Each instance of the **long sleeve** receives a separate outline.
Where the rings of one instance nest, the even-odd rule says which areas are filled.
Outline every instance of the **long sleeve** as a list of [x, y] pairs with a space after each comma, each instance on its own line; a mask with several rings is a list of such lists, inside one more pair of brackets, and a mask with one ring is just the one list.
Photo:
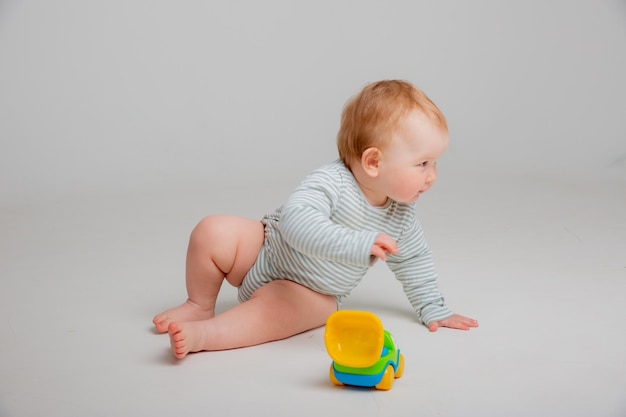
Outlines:
[[292, 248], [309, 257], [358, 266], [369, 266], [371, 248], [378, 233], [374, 231], [348, 227], [343, 221], [336, 221], [332, 218], [335, 214], [335, 208], [343, 192], [344, 184], [326, 172], [317, 172], [305, 179], [282, 207], [279, 227], [282, 237]]
[[453, 312], [445, 305], [444, 298], [438, 287], [437, 280], [437, 275], [434, 265], [432, 254], [426, 243], [421, 227], [415, 219], [398, 241], [400, 251], [398, 255], [389, 257], [387, 264], [402, 284], [406, 296], [422, 322], [427, 325], [433, 321], [441, 320], [451, 316]]

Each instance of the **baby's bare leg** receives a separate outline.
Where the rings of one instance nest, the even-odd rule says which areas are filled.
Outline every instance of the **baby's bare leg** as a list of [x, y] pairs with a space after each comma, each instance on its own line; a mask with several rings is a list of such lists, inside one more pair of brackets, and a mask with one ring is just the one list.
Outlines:
[[258, 221], [231, 216], [211, 216], [202, 220], [191, 233], [187, 254], [186, 267], [186, 285], [188, 297], [186, 302], [178, 306], [165, 311], [154, 317], [153, 322], [157, 330], [162, 333], [167, 332], [171, 321], [183, 322], [205, 320], [213, 317], [217, 295], [225, 278], [233, 285], [238, 287], [246, 274], [254, 263], [263, 244], [264, 238], [263, 225]]
[[334, 297], [317, 293], [292, 281], [278, 280], [269, 283], [257, 290], [249, 300], [211, 319], [191, 322], [171, 322], [168, 329], [173, 353], [178, 358], [183, 358], [190, 352], [231, 349], [255, 345], [285, 338], [324, 325], [329, 315], [336, 311], [337, 305]]

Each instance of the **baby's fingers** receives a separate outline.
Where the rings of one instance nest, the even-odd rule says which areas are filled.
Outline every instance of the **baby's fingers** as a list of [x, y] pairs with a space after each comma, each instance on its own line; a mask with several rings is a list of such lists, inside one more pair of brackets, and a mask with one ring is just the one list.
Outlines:
[[429, 324], [429, 330], [432, 332], [437, 331], [438, 327], [446, 327], [461, 330], [469, 330], [474, 327], [478, 327], [478, 323], [476, 320], [455, 314], [447, 319], [441, 320], [437, 322], [433, 322]]
[[374, 256], [381, 259], [381, 260], [386, 261], [386, 251], [381, 247], [380, 246], [375, 244], [372, 248], [371, 253]]
[[398, 253], [397, 243], [392, 238], [385, 234], [380, 233], [375, 241], [375, 245], [380, 247], [386, 252], [390, 254]]

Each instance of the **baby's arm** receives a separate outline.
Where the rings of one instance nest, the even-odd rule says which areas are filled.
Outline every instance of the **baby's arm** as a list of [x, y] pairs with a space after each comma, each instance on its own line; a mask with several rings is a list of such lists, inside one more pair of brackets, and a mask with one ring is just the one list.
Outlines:
[[454, 313], [445, 305], [444, 298], [438, 287], [437, 276], [431, 252], [427, 245], [420, 225], [415, 221], [405, 232], [399, 241], [399, 251], [397, 256], [391, 256], [388, 262], [389, 266], [403, 286], [406, 295], [417, 313], [420, 320], [433, 332], [440, 327], [446, 327], [465, 330], [478, 326], [477, 321]]
[[371, 253], [371, 249], [377, 238], [378, 233], [374, 231], [346, 227], [332, 220], [331, 216], [342, 195], [342, 183], [325, 172], [315, 172], [306, 178], [288, 199], [282, 207], [279, 225], [282, 238], [294, 249], [310, 257], [348, 264], [367, 267], [370, 261], [370, 254], [385, 256], [385, 251], [393, 250], [394, 242], [384, 241], [378, 245], [381, 249], [376, 254]]
[[[445, 327], [462, 330], [468, 330], [473, 327], [478, 327], [478, 323], [476, 320], [456, 314], [444, 319], [428, 323], [428, 327], [431, 332], [435, 332], [440, 327]], [[398, 253], [398, 247], [395, 241], [387, 235], [381, 233], [377, 237], [372, 247], [371, 254], [376, 257], [384, 261], [387, 261], [387, 254], [392, 255]]]

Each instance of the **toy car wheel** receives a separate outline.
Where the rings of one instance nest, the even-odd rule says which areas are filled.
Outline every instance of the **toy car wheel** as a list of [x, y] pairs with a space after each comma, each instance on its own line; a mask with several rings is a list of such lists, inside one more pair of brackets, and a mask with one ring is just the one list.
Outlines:
[[399, 378], [403, 375], [404, 369], [404, 359], [403, 354], [400, 354], [399, 357], [399, 362], [397, 366], [397, 369], [395, 373], [395, 378]]
[[394, 370], [392, 365], [388, 365], [387, 369], [386, 369], [380, 382], [376, 385], [376, 389], [383, 390], [388, 390], [392, 387], [394, 379]]
[[336, 377], [335, 377], [333, 365], [331, 363], [330, 368], [330, 374], [329, 372], [330, 381], [335, 385], [339, 386], [344, 385], [339, 381], [338, 381]]

